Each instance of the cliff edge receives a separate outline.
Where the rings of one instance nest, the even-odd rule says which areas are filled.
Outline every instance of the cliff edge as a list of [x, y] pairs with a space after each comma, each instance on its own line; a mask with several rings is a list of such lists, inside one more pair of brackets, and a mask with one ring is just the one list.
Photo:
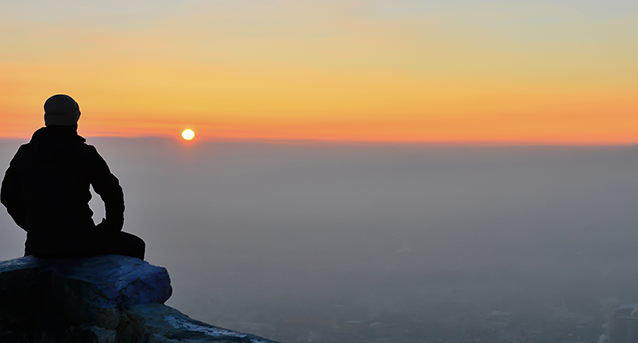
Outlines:
[[174, 309], [163, 304], [172, 294], [169, 275], [165, 268], [152, 265], [139, 259], [116, 255], [108, 255], [80, 259], [56, 260], [40, 259], [30, 256], [0, 262], [0, 343], [51, 343], [55, 342], [76, 343], [187, 343], [209, 342], [276, 343], [270, 340], [253, 335], [220, 328], [194, 320]]

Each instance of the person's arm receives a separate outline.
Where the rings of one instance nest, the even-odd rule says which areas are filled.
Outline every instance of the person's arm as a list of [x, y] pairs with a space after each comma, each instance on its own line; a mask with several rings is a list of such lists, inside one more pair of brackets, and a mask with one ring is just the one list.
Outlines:
[[90, 150], [90, 154], [88, 159], [89, 165], [89, 179], [95, 191], [101, 198], [105, 205], [105, 212], [106, 219], [99, 226], [109, 232], [118, 232], [122, 230], [124, 221], [124, 199], [123, 192], [118, 180], [110, 171], [104, 159], [99, 155], [97, 151], [93, 146], [89, 146]]
[[11, 163], [5, 174], [0, 191], [0, 202], [6, 207], [9, 214], [13, 219], [17, 225], [26, 231], [26, 211], [24, 207], [23, 195], [20, 183], [17, 169], [14, 164], [16, 157], [15, 156]]

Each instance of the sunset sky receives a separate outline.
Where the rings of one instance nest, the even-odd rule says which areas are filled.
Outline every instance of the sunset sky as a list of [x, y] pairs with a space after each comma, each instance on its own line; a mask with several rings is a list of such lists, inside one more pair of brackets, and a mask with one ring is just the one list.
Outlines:
[[638, 1], [560, 0], [547, 1], [415, 0], [308, 0], [62, 1], [0, 1], [0, 137], [28, 138], [42, 124], [43, 102], [54, 93], [69, 94], [79, 102], [82, 112], [79, 133], [86, 136], [179, 136], [183, 129], [192, 128], [200, 139], [300, 139], [349, 141], [510, 142], [561, 144], [638, 144]]

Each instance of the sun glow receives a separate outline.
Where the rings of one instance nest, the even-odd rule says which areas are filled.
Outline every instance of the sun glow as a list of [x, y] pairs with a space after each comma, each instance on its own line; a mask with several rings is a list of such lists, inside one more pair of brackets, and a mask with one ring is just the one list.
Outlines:
[[187, 129], [182, 132], [182, 138], [189, 141], [193, 139], [195, 135], [194, 131], [190, 129]]
[[[261, 140], [453, 142], [517, 142], [533, 144], [638, 144], [638, 45], [633, 44], [638, 28], [636, 1], [553, 1], [511, 2], [499, 7], [488, 1], [474, 1], [471, 6], [459, 6], [455, 1], [264, 1], [257, 7], [226, 1], [194, 1], [176, 11], [174, 7], [159, 5], [151, 11], [138, 11], [138, 6], [127, 6], [115, 1], [106, 15], [99, 6], [80, 6], [62, 17], [46, 15], [61, 8], [53, 2], [34, 0], [0, 8], [0, 138], [28, 139], [34, 127], [42, 126], [42, 104], [51, 94], [66, 93], [78, 101], [83, 114], [79, 124], [83, 136], [172, 137], [179, 128], [197, 127], [198, 142], [220, 139], [239, 140]], [[113, 18], [118, 18], [117, 30], [109, 30]]]

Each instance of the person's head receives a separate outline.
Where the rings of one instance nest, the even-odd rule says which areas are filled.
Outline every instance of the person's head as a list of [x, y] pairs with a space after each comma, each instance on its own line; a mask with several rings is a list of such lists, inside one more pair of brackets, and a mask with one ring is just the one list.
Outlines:
[[79, 105], [69, 95], [57, 94], [59, 95], [54, 95], [47, 99], [44, 105], [45, 115], [44, 113], [45, 126], [72, 126], [76, 125], [80, 115]]

